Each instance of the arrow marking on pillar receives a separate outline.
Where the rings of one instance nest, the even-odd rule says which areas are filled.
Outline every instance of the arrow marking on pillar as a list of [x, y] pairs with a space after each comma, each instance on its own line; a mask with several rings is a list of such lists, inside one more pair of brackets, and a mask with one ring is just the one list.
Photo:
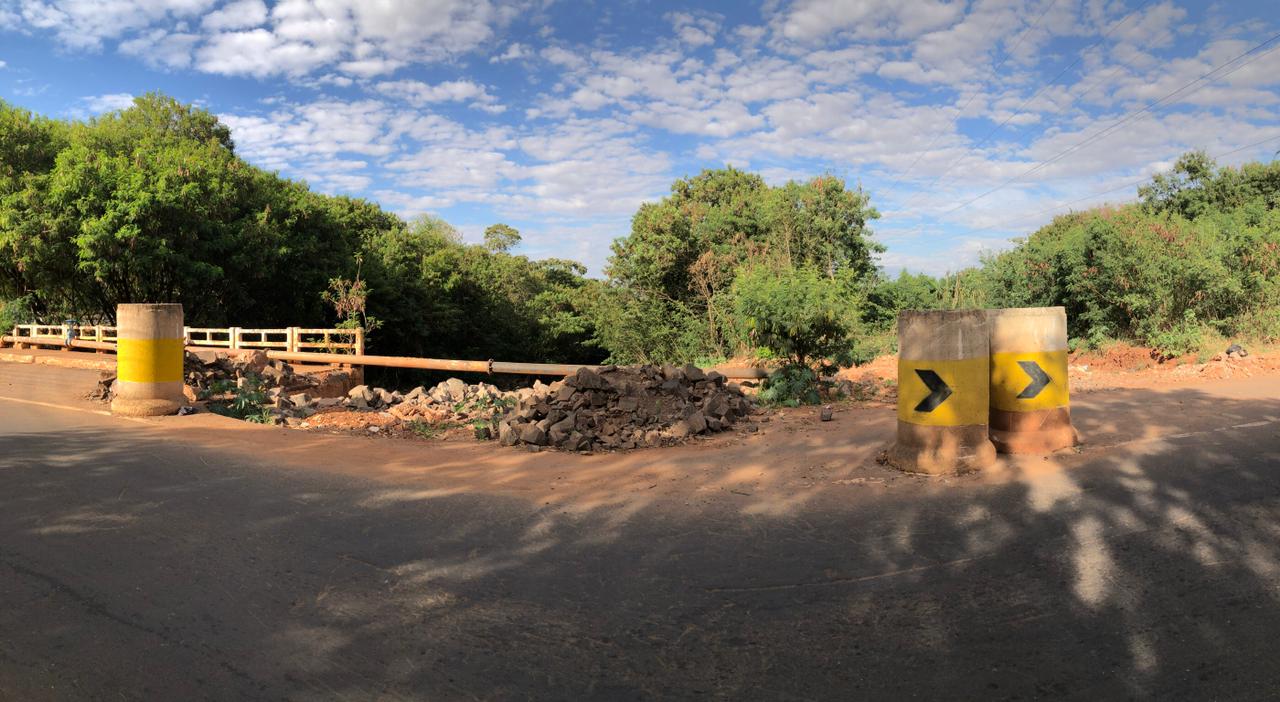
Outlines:
[[1035, 361], [1018, 361], [1017, 363], [1033, 381], [1017, 395], [1017, 399], [1031, 399], [1036, 397], [1052, 380]]
[[932, 392], [915, 407], [915, 411], [919, 412], [928, 413], [933, 411], [952, 395], [952, 390], [938, 375], [935, 371], [924, 369], [916, 369], [915, 372], [926, 386]]

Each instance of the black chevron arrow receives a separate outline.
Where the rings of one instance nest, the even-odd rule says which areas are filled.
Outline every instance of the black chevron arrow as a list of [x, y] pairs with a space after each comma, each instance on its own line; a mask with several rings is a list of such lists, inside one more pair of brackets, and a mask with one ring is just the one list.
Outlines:
[[1033, 381], [1017, 395], [1017, 399], [1031, 399], [1036, 397], [1052, 380], [1036, 362], [1032, 361], [1019, 361], [1017, 362], [1024, 371]]
[[934, 371], [925, 369], [916, 369], [915, 372], [926, 386], [932, 392], [915, 407], [915, 411], [926, 413], [933, 411], [952, 395], [952, 389]]

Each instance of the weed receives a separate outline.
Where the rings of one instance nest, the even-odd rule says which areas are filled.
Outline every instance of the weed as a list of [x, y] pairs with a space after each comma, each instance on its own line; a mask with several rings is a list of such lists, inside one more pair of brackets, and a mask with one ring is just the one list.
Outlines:
[[228, 381], [215, 382], [205, 394], [209, 395], [233, 392], [233, 398], [229, 401], [212, 402], [208, 405], [210, 412], [254, 423], [267, 424], [274, 423], [275, 418], [267, 404], [267, 398], [257, 376], [246, 376], [242, 387]]

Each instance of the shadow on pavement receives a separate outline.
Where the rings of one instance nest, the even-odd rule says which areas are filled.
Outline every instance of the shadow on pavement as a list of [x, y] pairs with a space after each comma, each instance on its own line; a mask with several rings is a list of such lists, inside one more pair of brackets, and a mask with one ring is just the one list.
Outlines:
[[92, 426], [64, 432], [0, 435], [0, 692], [69, 691], [68, 696], [163, 698], [620, 699], [699, 696], [738, 699], [1103, 697], [1180, 698], [1268, 696], [1280, 683], [1272, 649], [1280, 624], [1280, 400], [1218, 398], [1194, 389], [1168, 392], [1127, 391], [1076, 417], [1091, 445], [1082, 453], [1007, 462], [996, 475], [946, 482], [908, 479], [887, 490], [825, 482], [774, 497], [784, 508], [760, 510], [760, 500], [717, 499], [689, 506], [677, 498], [606, 493], [627, 484], [619, 477], [566, 498], [484, 494], [462, 480], [397, 484], [269, 466]]

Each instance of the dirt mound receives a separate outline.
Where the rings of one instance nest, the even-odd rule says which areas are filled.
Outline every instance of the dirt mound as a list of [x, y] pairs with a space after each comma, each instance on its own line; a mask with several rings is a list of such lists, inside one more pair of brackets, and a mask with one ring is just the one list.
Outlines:
[[576, 451], [627, 449], [675, 444], [693, 435], [723, 431], [756, 411], [754, 403], [744, 395], [742, 389], [715, 371], [705, 372], [692, 365], [681, 368], [671, 366], [605, 367], [596, 372], [586, 368], [548, 386], [540, 384], [520, 392], [521, 398], [512, 414], [499, 423], [499, 440], [505, 445], [549, 446]]
[[1162, 362], [1158, 353], [1152, 349], [1124, 344], [1116, 344], [1103, 349], [1080, 352], [1069, 355], [1069, 365], [1085, 368], [1092, 372], [1101, 372], [1118, 371], [1135, 372], [1166, 364], [1172, 367], [1179, 364], [1179, 360]]

